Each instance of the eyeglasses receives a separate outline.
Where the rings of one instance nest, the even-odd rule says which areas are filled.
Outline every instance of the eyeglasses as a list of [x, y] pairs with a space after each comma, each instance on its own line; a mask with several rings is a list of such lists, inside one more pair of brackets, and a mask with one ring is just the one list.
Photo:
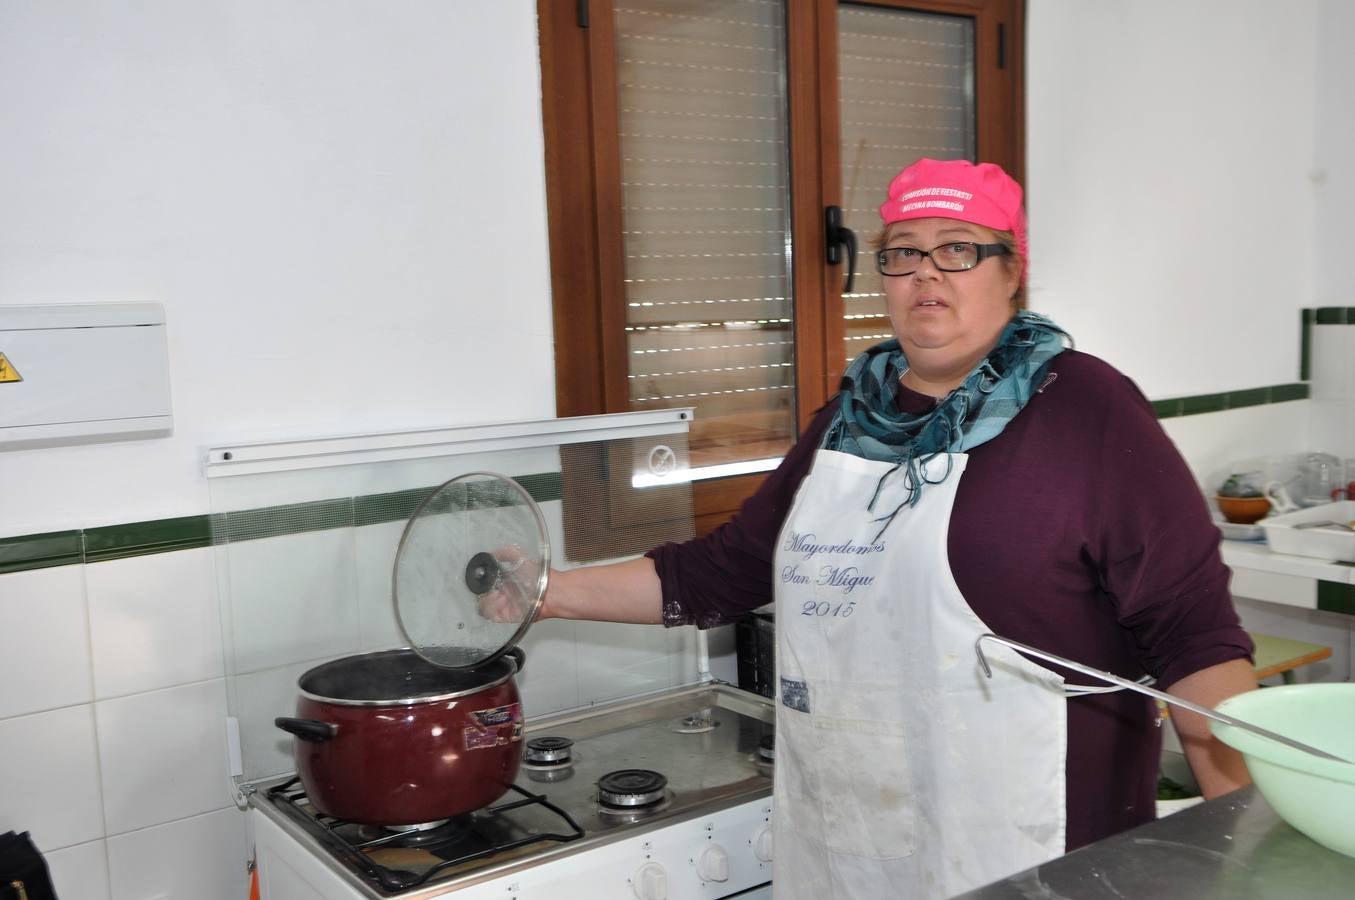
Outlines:
[[964, 271], [975, 267], [986, 258], [1009, 254], [1008, 247], [999, 243], [985, 244], [963, 241], [947, 243], [926, 251], [911, 247], [901, 247], [885, 248], [877, 253], [876, 259], [879, 272], [887, 276], [904, 276], [912, 274], [920, 268], [923, 258], [930, 258], [937, 269], [944, 272]]

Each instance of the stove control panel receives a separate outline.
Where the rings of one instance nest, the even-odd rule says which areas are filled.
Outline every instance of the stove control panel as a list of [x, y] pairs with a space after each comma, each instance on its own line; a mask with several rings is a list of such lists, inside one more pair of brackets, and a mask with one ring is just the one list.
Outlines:
[[769, 885], [772, 879], [771, 859], [760, 859], [755, 851], [760, 833], [770, 836], [771, 800], [767, 797], [725, 810], [541, 864], [491, 882], [466, 887], [452, 895], [457, 900], [586, 900], [635, 897], [639, 900], [717, 900], [745, 892], [762, 885]]

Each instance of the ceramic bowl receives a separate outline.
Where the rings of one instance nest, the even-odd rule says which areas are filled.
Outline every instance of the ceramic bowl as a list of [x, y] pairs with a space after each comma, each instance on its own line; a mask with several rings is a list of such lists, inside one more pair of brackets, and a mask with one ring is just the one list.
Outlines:
[[1221, 495], [1216, 497], [1217, 506], [1224, 517], [1228, 522], [1238, 524], [1252, 524], [1266, 516], [1272, 505], [1266, 497], [1230, 497]]
[[[1211, 720], [1210, 727], [1217, 738], [1240, 752], [1256, 787], [1275, 812], [1290, 825], [1323, 846], [1345, 855], [1355, 857], [1355, 763], [1324, 759], [1227, 724]], [[1314, 683], [1268, 687], [1234, 696], [1219, 704], [1218, 711], [1346, 759], [1355, 759], [1355, 683]]]

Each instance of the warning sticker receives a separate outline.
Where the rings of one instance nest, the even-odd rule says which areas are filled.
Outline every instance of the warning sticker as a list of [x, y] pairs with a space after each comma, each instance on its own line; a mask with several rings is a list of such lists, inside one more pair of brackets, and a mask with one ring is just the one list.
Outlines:
[[19, 382], [24, 381], [22, 377], [9, 361], [4, 353], [0, 352], [0, 383], [13, 382]]

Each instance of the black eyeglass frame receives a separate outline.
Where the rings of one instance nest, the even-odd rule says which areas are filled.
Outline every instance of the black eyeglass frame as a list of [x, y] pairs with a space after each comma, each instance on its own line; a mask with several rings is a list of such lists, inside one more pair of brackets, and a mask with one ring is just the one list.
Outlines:
[[[884, 277], [906, 277], [916, 273], [918, 268], [906, 273], [890, 273], [885, 271], [885, 256], [889, 251], [906, 249], [916, 251], [919, 255], [918, 266], [920, 270], [922, 258], [929, 258], [937, 270], [944, 272], [957, 272], [973, 270], [984, 260], [991, 257], [1007, 255], [1011, 252], [1006, 245], [999, 243], [980, 244], [972, 241], [948, 241], [927, 251], [912, 247], [886, 247], [876, 253], [877, 270]], [[948, 268], [940, 263], [933, 255], [935, 251], [947, 247], [952, 247], [959, 244], [975, 247], [976, 257], [973, 265], [956, 268]]]

